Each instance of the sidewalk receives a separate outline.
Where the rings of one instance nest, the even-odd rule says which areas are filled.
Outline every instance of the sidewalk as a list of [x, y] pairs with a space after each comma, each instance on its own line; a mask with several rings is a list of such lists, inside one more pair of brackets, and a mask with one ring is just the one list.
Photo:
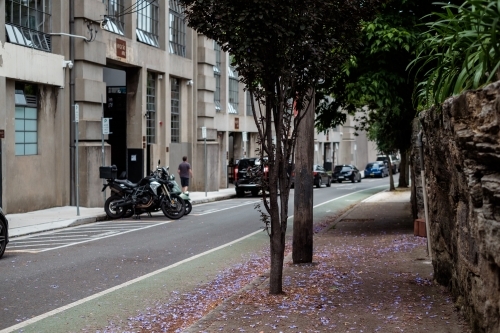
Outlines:
[[[79, 207], [79, 215], [77, 215], [77, 206], [64, 206], [29, 212], [16, 214], [6, 214], [9, 224], [9, 237], [14, 237], [26, 235], [33, 233], [45, 231], [99, 221], [106, 220], [106, 215], [103, 207], [93, 208]], [[194, 192], [190, 192], [191, 202], [193, 205], [231, 198], [235, 196], [235, 191], [233, 186], [219, 191], [207, 192]]]

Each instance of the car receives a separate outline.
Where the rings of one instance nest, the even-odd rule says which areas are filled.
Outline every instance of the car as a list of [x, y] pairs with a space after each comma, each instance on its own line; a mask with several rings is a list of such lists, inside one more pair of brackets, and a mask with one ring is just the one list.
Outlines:
[[400, 165], [400, 160], [396, 158], [397, 157], [393, 155], [389, 155], [389, 159], [387, 157], [386, 155], [378, 155], [376, 161], [384, 162], [388, 167], [388, 159], [391, 163], [392, 169], [393, 174], [396, 174], [398, 172]]
[[246, 192], [251, 192], [252, 196], [257, 196], [261, 190], [261, 184], [259, 178], [263, 176], [267, 177], [268, 173], [267, 166], [264, 166], [263, 159], [256, 157], [252, 157], [250, 158], [245, 158], [239, 159], [237, 164], [234, 169], [235, 178], [234, 183], [237, 197], [243, 197]]
[[361, 175], [358, 169], [353, 165], [336, 165], [333, 172], [333, 180], [338, 182], [339, 183], [343, 182], [341, 181], [349, 180], [354, 183], [355, 182], [361, 182]]
[[[332, 178], [330, 174], [322, 167], [320, 165], [314, 164], [313, 167], [313, 185], [317, 186], [319, 189], [324, 183], [327, 187], [331, 187]], [[291, 172], [288, 173], [291, 174], [291, 188], [295, 187], [294, 186], [295, 174], [295, 166], [293, 163], [291, 167]]]
[[2, 208], [0, 206], [0, 258], [2, 257], [5, 251], [7, 245], [9, 241], [8, 236], [8, 221], [3, 212]]
[[371, 162], [366, 165], [365, 170], [365, 174], [364, 172], [365, 177], [378, 177], [382, 178], [388, 176], [389, 172], [387, 166], [384, 162], [380, 161], [374, 161], [376, 162]]
[[313, 164], [313, 184], [319, 188], [325, 183], [326, 187], [330, 187], [331, 185], [331, 176], [326, 171], [323, 167], [317, 164]]

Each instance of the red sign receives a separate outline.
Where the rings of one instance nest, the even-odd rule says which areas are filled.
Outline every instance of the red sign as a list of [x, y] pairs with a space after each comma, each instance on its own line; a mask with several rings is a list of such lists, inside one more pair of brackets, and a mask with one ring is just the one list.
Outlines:
[[235, 129], [239, 129], [239, 118], [235, 118], [235, 122], [234, 125]]
[[126, 41], [120, 39], [116, 39], [116, 55], [121, 58], [126, 58]]
[[0, 130], [0, 139], [3, 139], [4, 137], [4, 130], [2, 130], [4, 129]]

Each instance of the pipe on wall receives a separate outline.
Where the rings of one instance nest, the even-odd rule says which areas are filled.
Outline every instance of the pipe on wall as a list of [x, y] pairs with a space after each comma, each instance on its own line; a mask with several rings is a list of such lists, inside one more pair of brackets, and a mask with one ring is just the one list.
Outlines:
[[[69, 38], [70, 42], [70, 61], [74, 62], [73, 68], [69, 69], [70, 71], [70, 96], [69, 100], [70, 102], [69, 106], [70, 122], [69, 126], [70, 130], [70, 205], [76, 205], [75, 164], [75, 139], [74, 116], [73, 107], [75, 103], [75, 73], [74, 69], [75, 63], [75, 51], [74, 38]], [[70, 0], [69, 5], [69, 14], [70, 19], [69, 24], [70, 30], [70, 34], [73, 35], [75, 34], [75, 19], [74, 10], [75, 0]]]

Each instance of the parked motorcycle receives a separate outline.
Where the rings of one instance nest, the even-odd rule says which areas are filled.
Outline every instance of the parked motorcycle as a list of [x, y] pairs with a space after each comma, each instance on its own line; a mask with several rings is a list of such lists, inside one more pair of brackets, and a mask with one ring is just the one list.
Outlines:
[[189, 192], [182, 192], [181, 188], [175, 180], [175, 176], [170, 174], [169, 171], [169, 167], [167, 166], [168, 167], [163, 167], [161, 168], [162, 170], [159, 174], [162, 179], [166, 180], [170, 180], [170, 181], [173, 185], [172, 189], [172, 193], [179, 195], [184, 201], [185, 203], [185, 211], [184, 215], [188, 215], [191, 212], [192, 208], [191, 200], [189, 194]]
[[185, 207], [184, 200], [178, 195], [172, 192], [173, 184], [160, 178], [157, 174], [145, 177], [137, 183], [133, 183], [127, 180], [117, 179], [112, 176], [106, 178], [107, 182], [102, 189], [103, 192], [108, 186], [111, 190], [111, 195], [106, 201], [104, 207], [106, 214], [113, 219], [119, 218], [132, 215], [138, 216], [143, 213], [147, 213], [150, 217], [152, 212], [158, 211], [161, 209], [165, 216], [171, 219], [178, 219], [184, 215]]

